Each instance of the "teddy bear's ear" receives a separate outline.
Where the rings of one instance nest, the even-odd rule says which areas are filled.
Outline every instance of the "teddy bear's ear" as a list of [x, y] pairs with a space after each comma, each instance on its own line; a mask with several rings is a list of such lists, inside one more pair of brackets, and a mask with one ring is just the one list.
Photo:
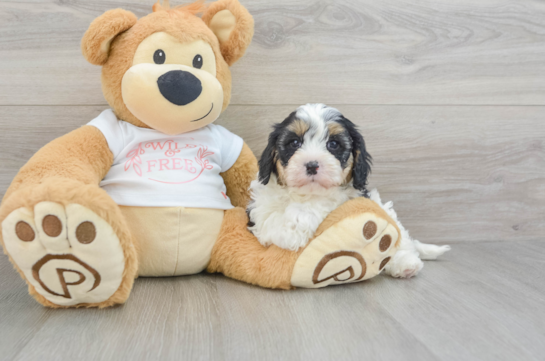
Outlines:
[[82, 38], [81, 47], [84, 56], [91, 64], [98, 65], [104, 65], [108, 58], [110, 49], [110, 45], [112, 41], [116, 36], [132, 27], [137, 21], [137, 17], [131, 12], [121, 9], [114, 9], [106, 12], [94, 20], [90, 25], [88, 29]]
[[226, 62], [230, 66], [243, 56], [252, 39], [254, 31], [254, 20], [248, 11], [236, 0], [219, 0], [209, 5], [202, 18], [205, 23], [214, 33], [219, 40], [221, 52]]

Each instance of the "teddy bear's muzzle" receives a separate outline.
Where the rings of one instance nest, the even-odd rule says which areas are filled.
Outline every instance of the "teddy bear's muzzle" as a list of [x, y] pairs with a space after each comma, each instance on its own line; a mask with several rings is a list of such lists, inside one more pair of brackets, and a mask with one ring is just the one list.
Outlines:
[[128, 110], [141, 121], [152, 128], [167, 134], [180, 134], [201, 128], [213, 122], [218, 118], [222, 108], [223, 100], [223, 89], [216, 76], [206, 71], [179, 64], [159, 64], [142, 63], [134, 65], [125, 72], [122, 81], [122, 98]]

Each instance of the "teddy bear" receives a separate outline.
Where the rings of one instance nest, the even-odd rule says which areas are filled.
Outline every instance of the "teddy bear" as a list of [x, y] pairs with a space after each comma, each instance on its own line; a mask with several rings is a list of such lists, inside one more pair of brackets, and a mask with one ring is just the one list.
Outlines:
[[107, 11], [91, 23], [81, 42], [84, 57], [91, 63], [102, 67], [102, 91], [111, 108], [81, 127], [45, 145], [21, 168], [4, 196], [0, 209], [1, 241], [4, 251], [27, 284], [31, 295], [43, 305], [55, 308], [80, 307], [106, 307], [124, 303], [130, 294], [135, 278], [189, 275], [205, 271], [222, 273], [228, 277], [267, 288], [290, 289], [298, 287], [317, 288], [369, 279], [380, 273], [399, 245], [400, 232], [394, 221], [375, 203], [363, 197], [342, 204], [325, 219], [308, 245], [297, 251], [262, 246], [247, 227], [248, 219], [245, 209], [249, 199], [248, 189], [258, 170], [255, 156], [240, 137], [213, 123], [228, 106], [231, 93], [230, 67], [243, 56], [252, 39], [254, 23], [251, 14], [236, 0], [219, 0], [208, 5], [199, 2], [171, 8], [167, 1], [154, 4], [152, 13], [139, 19], [131, 12], [121, 9]]

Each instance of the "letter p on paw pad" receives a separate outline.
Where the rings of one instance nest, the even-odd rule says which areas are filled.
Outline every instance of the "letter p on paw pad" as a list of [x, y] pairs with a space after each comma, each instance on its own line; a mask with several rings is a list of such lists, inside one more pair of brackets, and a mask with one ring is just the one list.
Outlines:
[[118, 238], [110, 225], [95, 213], [87, 208], [77, 204], [62, 205], [54, 202], [42, 202], [35, 205], [34, 209], [20, 208], [12, 212], [2, 223], [2, 233], [6, 249], [27, 280], [39, 294], [52, 303], [63, 306], [71, 306], [81, 304], [94, 304], [106, 301], [118, 290], [122, 282], [125, 263], [124, 253]]
[[345, 219], [334, 225], [309, 243], [297, 260], [294, 269], [291, 280], [292, 286], [310, 288], [320, 288], [325, 286], [363, 281], [378, 275], [396, 252], [398, 247], [399, 234], [397, 229], [385, 218], [369, 212]]

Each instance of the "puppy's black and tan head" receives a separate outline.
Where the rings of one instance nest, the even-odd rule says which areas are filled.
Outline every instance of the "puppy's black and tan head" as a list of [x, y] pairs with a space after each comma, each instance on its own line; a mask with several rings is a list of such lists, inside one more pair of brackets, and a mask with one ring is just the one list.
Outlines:
[[259, 161], [259, 181], [264, 184], [268, 183], [272, 174], [276, 175], [278, 183], [288, 187], [301, 187], [312, 184], [327, 188], [344, 185], [352, 181], [355, 188], [365, 193], [366, 189], [367, 179], [371, 169], [371, 156], [367, 153], [364, 140], [354, 124], [343, 116], [337, 109], [329, 107], [323, 104], [308, 104], [300, 107], [281, 123], [275, 125], [274, 130], [269, 137], [269, 142]]

